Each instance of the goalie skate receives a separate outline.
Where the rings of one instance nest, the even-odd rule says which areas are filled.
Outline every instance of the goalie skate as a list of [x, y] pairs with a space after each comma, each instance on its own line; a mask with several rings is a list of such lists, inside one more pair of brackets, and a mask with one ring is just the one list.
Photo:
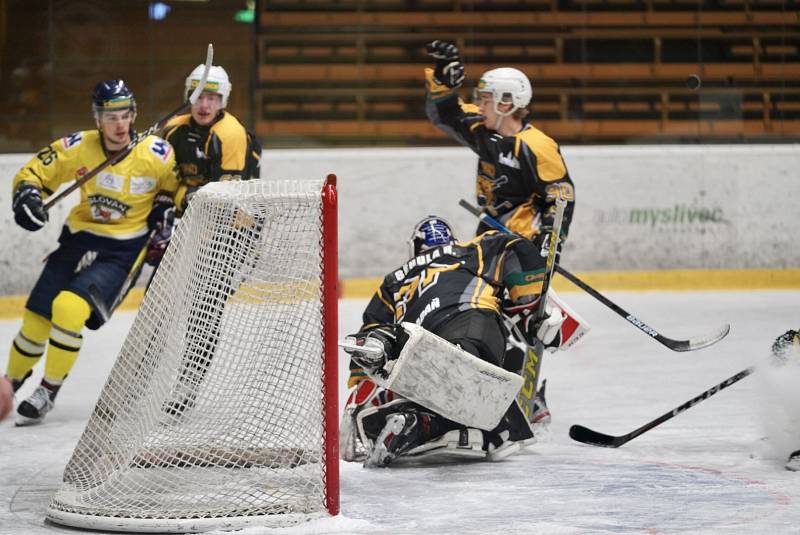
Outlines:
[[409, 450], [401, 459], [448, 461], [455, 461], [469, 459], [479, 460], [486, 458], [486, 452], [483, 446], [483, 431], [468, 427], [449, 431], [441, 436]]
[[365, 467], [380, 467], [389, 465], [398, 456], [422, 442], [422, 416], [411, 412], [403, 412], [389, 415], [386, 419], [386, 423], [376, 439], [370, 451], [364, 464]]

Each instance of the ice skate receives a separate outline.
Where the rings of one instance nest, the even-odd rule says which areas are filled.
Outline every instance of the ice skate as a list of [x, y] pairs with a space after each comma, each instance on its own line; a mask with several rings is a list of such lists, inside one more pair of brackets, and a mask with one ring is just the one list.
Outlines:
[[44, 418], [54, 407], [53, 399], [55, 396], [45, 386], [39, 385], [30, 397], [20, 403], [17, 409], [17, 416], [15, 425], [19, 427], [33, 425], [40, 423]]
[[787, 470], [796, 472], [800, 472], [800, 450], [797, 450], [791, 453], [785, 466]]
[[431, 414], [417, 411], [405, 411], [388, 415], [382, 429], [375, 440], [364, 464], [365, 467], [376, 467], [387, 466], [399, 456], [431, 439]]
[[533, 413], [530, 419], [531, 424], [537, 429], [543, 430], [547, 428], [551, 422], [551, 414], [546, 404], [545, 393], [547, 379], [542, 381], [541, 389], [539, 389], [534, 397], [534, 408]]

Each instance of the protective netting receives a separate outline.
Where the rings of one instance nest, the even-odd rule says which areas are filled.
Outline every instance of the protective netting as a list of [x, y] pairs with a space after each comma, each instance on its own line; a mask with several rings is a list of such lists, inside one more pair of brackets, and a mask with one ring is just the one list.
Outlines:
[[274, 520], [279, 525], [325, 512], [323, 421], [323, 391], [321, 182], [255, 181], [211, 183], [195, 195], [174, 236], [64, 474], [63, 484], [49, 506], [48, 517], [60, 523], [97, 528], [146, 531], [188, 531]]

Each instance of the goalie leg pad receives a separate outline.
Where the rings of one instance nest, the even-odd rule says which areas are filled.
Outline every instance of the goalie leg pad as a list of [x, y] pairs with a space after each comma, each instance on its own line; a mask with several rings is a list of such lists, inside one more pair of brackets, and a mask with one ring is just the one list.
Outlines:
[[490, 430], [498, 424], [519, 392], [523, 379], [518, 375], [482, 360], [415, 324], [402, 323], [409, 337], [398, 358], [389, 362], [374, 379], [376, 383], [448, 419], [468, 427]]

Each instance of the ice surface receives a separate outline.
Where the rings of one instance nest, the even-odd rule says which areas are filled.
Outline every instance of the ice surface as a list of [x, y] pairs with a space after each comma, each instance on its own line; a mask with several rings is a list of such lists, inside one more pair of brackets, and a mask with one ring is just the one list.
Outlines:
[[[672, 353], [584, 294], [564, 293], [562, 297], [594, 326], [591, 332], [571, 351], [546, 357], [542, 368], [553, 418], [550, 430], [530, 449], [501, 463], [473, 463], [366, 470], [356, 463], [342, 463], [342, 515], [282, 529], [247, 528], [239, 533], [392, 535], [451, 534], [603, 534], [608, 533], [781, 534], [800, 533], [800, 473], [787, 472], [782, 466], [789, 451], [800, 448], [800, 408], [800, 363], [778, 369], [766, 368], [618, 449], [603, 449], [574, 443], [566, 433], [574, 422], [611, 434], [627, 433], [750, 365], [764, 363], [772, 340], [789, 328], [800, 328], [800, 291], [696, 293], [608, 293], [611, 299], [669, 337], [686, 338], [707, 334], [727, 322], [732, 325], [731, 335], [713, 347], [690, 353]], [[82, 354], [61, 392], [55, 408], [42, 426], [15, 429], [11, 421], [0, 423], [0, 535], [36, 535], [79, 532], [44, 523], [44, 511], [133, 319], [133, 313], [119, 313], [99, 332], [87, 332]], [[349, 300], [341, 302], [340, 336], [357, 330], [365, 301]], [[0, 322], [0, 347], [8, 347], [19, 326], [17, 321]], [[21, 393], [27, 397], [35, 382], [30, 380]], [[341, 358], [340, 373], [346, 373], [346, 360]]]

